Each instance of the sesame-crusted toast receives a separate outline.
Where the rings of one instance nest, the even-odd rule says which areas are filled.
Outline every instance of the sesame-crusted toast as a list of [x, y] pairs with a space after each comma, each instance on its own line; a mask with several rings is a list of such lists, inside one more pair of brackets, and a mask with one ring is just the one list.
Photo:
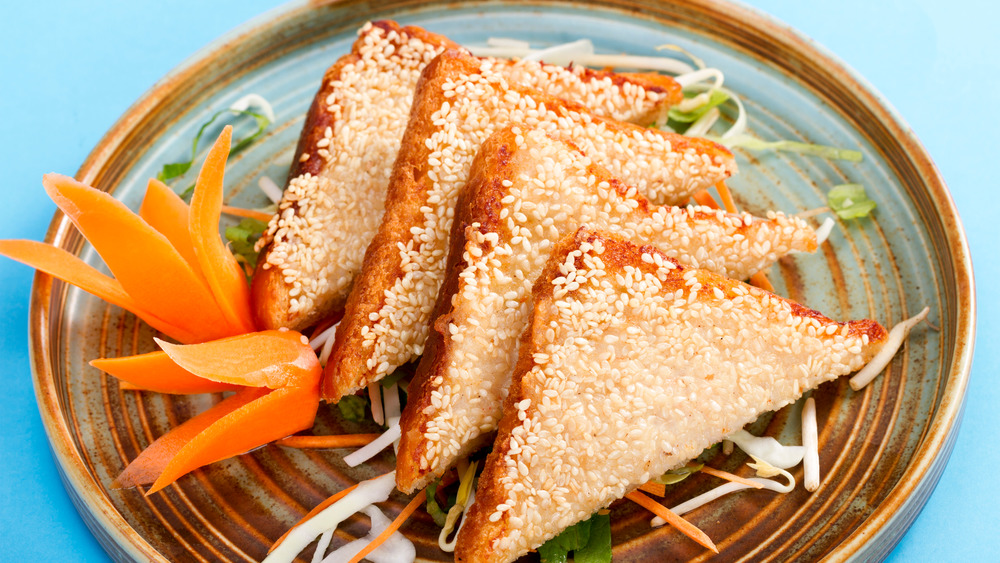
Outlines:
[[510, 392], [505, 402], [499, 432], [479, 480], [474, 503], [458, 536], [455, 559], [464, 563], [511, 561], [649, 480], [699, 455], [703, 450], [766, 412], [793, 402], [813, 386], [860, 368], [879, 350], [888, 335], [883, 327], [871, 320], [837, 323], [817, 312], [757, 288], [702, 270], [682, 266], [650, 246], [639, 246], [611, 236], [582, 229], [559, 242], [533, 289], [534, 309], [522, 343]]
[[531, 309], [531, 289], [556, 241], [582, 224], [654, 246], [681, 263], [741, 280], [766, 267], [790, 251], [815, 251], [816, 233], [802, 220], [775, 212], [764, 219], [701, 207], [684, 208], [655, 206], [569, 142], [554, 138], [543, 131], [515, 125], [494, 133], [482, 146], [456, 206], [446, 278], [436, 302], [432, 327], [417, 371], [410, 385], [407, 405], [401, 421], [402, 437], [397, 455], [397, 485], [404, 493], [421, 488], [457, 461], [486, 444], [496, 428], [517, 355], [517, 341], [527, 324]]
[[[423, 72], [412, 106], [411, 116], [391, 178], [382, 223], [366, 254], [363, 267], [350, 294], [325, 373], [322, 396], [333, 401], [381, 378], [421, 354], [432, 310], [443, 277], [453, 210], [458, 191], [464, 185], [477, 150], [490, 134], [510, 123], [521, 122], [540, 129], [572, 137], [574, 143], [650, 199], [668, 203], [686, 201], [690, 194], [728, 177], [737, 167], [730, 151], [708, 140], [688, 137], [597, 116], [580, 105], [508, 82], [495, 61], [478, 59], [464, 52], [448, 50], [434, 59]], [[647, 96], [636, 87], [622, 88], [620, 104]]]
[[[307, 114], [281, 203], [259, 245], [261, 256], [253, 278], [252, 301], [258, 327], [304, 329], [342, 309], [353, 278], [360, 269], [366, 248], [378, 228], [393, 162], [397, 155], [420, 72], [433, 57], [446, 49], [460, 48], [446, 37], [414, 26], [402, 27], [390, 20], [365, 24], [351, 50], [329, 68]], [[599, 114], [646, 124], [663, 118], [669, 107], [681, 99], [680, 86], [671, 78], [663, 75], [614, 73], [577, 67], [567, 68], [535, 62], [501, 61], [496, 64], [507, 80], [542, 90], [549, 94], [588, 104]], [[644, 97], [633, 105], [614, 104], [614, 93], [622, 89], [641, 91]]]

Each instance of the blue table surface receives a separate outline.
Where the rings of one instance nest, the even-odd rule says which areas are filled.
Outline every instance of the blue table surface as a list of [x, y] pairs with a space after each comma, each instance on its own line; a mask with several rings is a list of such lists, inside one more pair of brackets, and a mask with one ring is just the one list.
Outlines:
[[[953, 455], [935, 491], [918, 519], [889, 558], [893, 561], [967, 561], [1000, 560], [1000, 483], [991, 473], [1000, 463], [1000, 450], [994, 443], [1000, 420], [999, 350], [988, 343], [1000, 335], [1000, 296], [988, 289], [1000, 275], [1000, 260], [996, 259], [998, 206], [995, 177], [983, 172], [983, 159], [996, 150], [1000, 111], [1000, 36], [994, 27], [1000, 8], [989, 0], [843, 0], [817, 3], [794, 0], [754, 0], [750, 3], [812, 37], [866, 77], [898, 110], [925, 145], [948, 182], [969, 236], [979, 284], [978, 343], [962, 427]], [[47, 171], [74, 173], [106, 130], [156, 80], [214, 38], [274, 6], [266, 0], [177, 0], [169, 3], [108, 0], [97, 5], [66, 0], [19, 2], [6, 6], [0, 37], [0, 131], [8, 174], [0, 189], [0, 238], [42, 239], [55, 209], [41, 188], [40, 177]], [[35, 402], [28, 359], [27, 314], [32, 271], [6, 260], [0, 262], [0, 313], [4, 327], [0, 339], [6, 369], [0, 401], [0, 450], [6, 459], [0, 466], [0, 561], [64, 560], [100, 561], [108, 558], [74, 509], [60, 481]]]

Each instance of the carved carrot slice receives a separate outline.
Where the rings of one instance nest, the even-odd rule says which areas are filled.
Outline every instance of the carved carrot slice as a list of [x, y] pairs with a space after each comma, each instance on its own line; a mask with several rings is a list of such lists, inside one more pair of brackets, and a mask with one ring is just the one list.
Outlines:
[[197, 337], [187, 330], [173, 325], [161, 319], [142, 307], [126, 293], [118, 281], [100, 272], [65, 250], [43, 243], [27, 240], [0, 240], [0, 254], [8, 257], [74, 285], [112, 304], [132, 312], [156, 329], [181, 341], [192, 341]]
[[156, 492], [192, 470], [217, 461], [243, 453], [312, 426], [319, 403], [318, 372], [312, 386], [276, 389], [224, 416], [189, 441], [167, 465], [148, 491], [148, 495]]
[[195, 253], [189, 229], [190, 217], [189, 206], [176, 193], [161, 181], [151, 178], [147, 185], [147, 190], [138, 214], [155, 229], [166, 237], [185, 260], [197, 273], [201, 274], [201, 268]]
[[187, 327], [192, 334], [197, 335], [196, 341], [204, 341], [244, 332], [242, 326], [227, 322], [215, 299], [200, 277], [163, 235], [107, 193], [94, 189], [66, 176], [48, 174], [43, 177], [43, 184], [52, 199], [66, 214], [98, 252], [128, 295], [145, 309], [172, 325]]
[[190, 419], [153, 442], [134, 460], [126, 468], [113, 482], [114, 488], [125, 488], [154, 482], [185, 445], [220, 419], [246, 405], [262, 397], [269, 392], [265, 389], [245, 388], [206, 411]]
[[157, 339], [157, 343], [176, 364], [200, 377], [214, 381], [233, 384], [276, 389], [281, 387], [306, 385], [322, 371], [316, 354], [303, 340], [299, 333], [292, 331], [269, 330], [188, 346], [171, 344]]
[[221, 240], [218, 229], [223, 199], [223, 182], [225, 165], [230, 149], [232, 126], [227, 126], [216, 141], [206, 158], [198, 177], [190, 208], [190, 232], [198, 262], [216, 300], [231, 324], [242, 328], [241, 332], [254, 331], [250, 308], [250, 293], [243, 270]]
[[145, 354], [116, 358], [95, 359], [90, 362], [91, 365], [130, 385], [124, 387], [131, 389], [144, 390], [172, 394], [190, 394], [236, 390], [238, 386], [227, 383], [222, 383], [202, 378], [178, 366], [165, 352], [159, 351]]

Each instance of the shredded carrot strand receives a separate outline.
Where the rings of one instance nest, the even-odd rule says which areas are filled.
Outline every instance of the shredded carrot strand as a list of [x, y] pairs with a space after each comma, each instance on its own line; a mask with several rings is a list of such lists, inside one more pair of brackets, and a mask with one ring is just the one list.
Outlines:
[[322, 502], [311, 510], [298, 522], [290, 528], [272, 544], [268, 552], [272, 552], [292, 531], [324, 510], [341, 499], [356, 488], [360, 483], [355, 484], [333, 495]]
[[359, 563], [366, 556], [376, 549], [390, 537], [393, 533], [397, 531], [415, 510], [425, 502], [426, 498], [426, 489], [419, 492], [406, 506], [393, 522], [370, 543], [351, 559], [348, 563]]
[[357, 447], [366, 445], [381, 435], [379, 434], [348, 434], [346, 435], [312, 436], [290, 436], [275, 442], [276, 445], [295, 448], [310, 449], [329, 449], [338, 448]]
[[674, 513], [664, 506], [638, 491], [632, 491], [625, 497], [652, 512], [662, 518], [685, 535], [705, 547], [718, 554], [718, 549], [709, 537], [701, 530], [686, 520]]
[[658, 496], [662, 497], [665, 496], [666, 488], [664, 484], [652, 481], [650, 481], [638, 487], [638, 489], [644, 492]]
[[266, 223], [270, 221], [273, 216], [273, 214], [251, 209], [239, 208], [226, 205], [222, 205], [221, 210], [225, 214], [241, 217], [256, 219]]
[[749, 282], [753, 285], [760, 288], [773, 293], [774, 292], [774, 288], [768, 278], [766, 272], [761, 271], [754, 274], [749, 278]]
[[712, 468], [706, 466], [701, 469], [701, 472], [726, 480], [746, 485], [753, 488], [758, 489], [764, 488], [762, 487], [764, 486], [756, 482], [736, 475], [725, 471]]
[[714, 209], [720, 209], [719, 205], [707, 190], [702, 190], [697, 192], [692, 196], [699, 205], [710, 207]]
[[737, 213], [738, 211], [731, 193], [724, 181], [720, 181], [715, 185], [725, 208], [728, 213]]

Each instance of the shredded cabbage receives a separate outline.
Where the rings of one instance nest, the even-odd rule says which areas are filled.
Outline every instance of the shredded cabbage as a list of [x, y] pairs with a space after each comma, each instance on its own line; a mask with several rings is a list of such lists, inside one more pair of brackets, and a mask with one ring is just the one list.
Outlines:
[[895, 325], [890, 331], [886, 342], [873, 359], [853, 376], [850, 380], [850, 387], [856, 391], [861, 389], [871, 382], [885, 367], [905, 341], [910, 330], [929, 315], [930, 307], [925, 307], [920, 313]]
[[828, 193], [828, 205], [841, 219], [851, 219], [864, 217], [876, 208], [876, 203], [868, 198], [863, 185], [851, 183], [838, 185], [832, 188]]
[[787, 140], [771, 141], [764, 141], [743, 133], [723, 137], [718, 140], [730, 148], [735, 148], [739, 147], [751, 150], [773, 150], [798, 153], [830, 159], [845, 160], [853, 162], [862, 162], [863, 154], [859, 151], [839, 148], [835, 147]]
[[362, 482], [353, 490], [335, 503], [291, 530], [282, 542], [275, 547], [262, 563], [291, 563], [303, 549], [309, 545], [315, 538], [330, 529], [334, 529], [343, 521], [354, 514], [375, 503], [385, 501], [395, 486], [395, 470], [379, 477]]

